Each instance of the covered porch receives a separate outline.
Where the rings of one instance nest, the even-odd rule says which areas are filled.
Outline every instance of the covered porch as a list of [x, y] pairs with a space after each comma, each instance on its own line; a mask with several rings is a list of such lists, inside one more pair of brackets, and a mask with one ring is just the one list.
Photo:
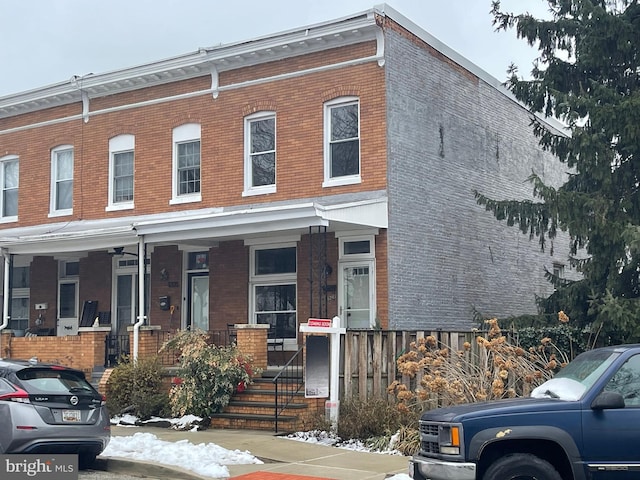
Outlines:
[[[97, 220], [83, 220], [2, 230], [0, 240], [3, 256], [3, 296], [2, 349], [9, 342], [6, 332], [13, 331], [12, 345], [22, 342], [16, 335], [25, 335], [24, 341], [42, 342], [41, 349], [55, 351], [54, 344], [99, 331], [101, 336], [91, 338], [105, 350], [103, 356], [92, 354], [94, 366], [113, 363], [123, 352], [137, 358], [141, 350], [141, 332], [151, 329], [157, 339], [181, 329], [202, 329], [217, 337], [217, 342], [227, 343], [237, 336], [236, 324], [266, 325], [264, 344], [268, 363], [283, 364], [289, 352], [297, 351], [301, 342], [297, 326], [311, 317], [327, 318], [342, 312], [346, 318], [361, 318], [364, 326], [372, 325], [377, 313], [375, 307], [375, 256], [376, 240], [387, 225], [387, 201], [385, 193], [363, 197], [344, 196], [316, 202], [271, 204], [266, 206], [205, 209]], [[344, 267], [356, 268], [355, 260], [369, 269], [358, 281], [365, 279], [366, 305], [356, 305], [343, 295]], [[359, 253], [344, 262], [340, 251], [346, 239]], [[79, 353], [70, 352], [59, 358], [75, 361]]]

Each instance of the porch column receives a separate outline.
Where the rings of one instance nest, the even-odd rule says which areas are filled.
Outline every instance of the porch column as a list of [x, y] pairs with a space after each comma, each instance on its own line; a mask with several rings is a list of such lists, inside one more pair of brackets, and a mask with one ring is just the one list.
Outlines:
[[237, 335], [237, 347], [243, 354], [250, 355], [252, 359], [251, 365], [256, 369], [260, 369], [264, 371], [267, 367], [267, 332], [269, 328], [269, 324], [235, 324]]

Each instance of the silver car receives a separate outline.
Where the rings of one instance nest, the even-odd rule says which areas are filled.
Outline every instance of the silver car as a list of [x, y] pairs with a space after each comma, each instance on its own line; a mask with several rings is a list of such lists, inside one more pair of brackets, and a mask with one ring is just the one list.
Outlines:
[[82, 371], [56, 365], [39, 363], [34, 359], [27, 361], [2, 359], [0, 365], [0, 454], [77, 454], [80, 469], [84, 469], [90, 466], [98, 455], [105, 449], [110, 439], [110, 421], [104, 398], [86, 379]]

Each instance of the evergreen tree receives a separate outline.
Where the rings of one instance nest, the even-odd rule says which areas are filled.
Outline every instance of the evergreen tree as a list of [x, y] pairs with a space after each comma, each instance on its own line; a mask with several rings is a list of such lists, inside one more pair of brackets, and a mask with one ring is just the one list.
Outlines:
[[546, 185], [534, 171], [530, 177], [534, 200], [494, 200], [475, 191], [477, 201], [501, 220], [505, 220], [539, 241], [542, 249], [548, 246], [560, 231], [568, 232], [571, 242], [571, 264], [581, 272], [582, 280], [570, 282], [546, 273], [557, 289], [549, 298], [539, 299], [540, 313], [538, 319], [548, 318], [562, 310], [582, 327], [599, 333], [599, 340], [608, 343], [640, 341], [640, 51], [640, 7], [637, 0], [540, 0], [548, 2], [551, 19], [538, 19], [526, 13], [517, 15], [502, 11], [499, 0], [491, 2], [494, 24], [498, 30], [515, 29], [517, 36], [538, 49], [539, 53], [529, 80], [522, 79], [514, 65], [510, 67], [507, 85], [516, 97], [538, 116], [554, 116], [568, 126], [569, 136], [559, 135], [532, 115], [532, 125], [542, 147], [551, 152], [567, 167], [568, 179], [559, 189]]

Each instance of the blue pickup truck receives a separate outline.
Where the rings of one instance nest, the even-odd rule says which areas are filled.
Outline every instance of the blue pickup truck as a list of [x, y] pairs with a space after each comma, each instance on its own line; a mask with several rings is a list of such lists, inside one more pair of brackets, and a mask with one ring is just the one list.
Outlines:
[[410, 459], [410, 475], [416, 480], [605, 480], [640, 479], [640, 345], [624, 345], [591, 350], [578, 356], [551, 379], [534, 389], [530, 397], [461, 405], [430, 410], [423, 413], [420, 422], [420, 451]]

